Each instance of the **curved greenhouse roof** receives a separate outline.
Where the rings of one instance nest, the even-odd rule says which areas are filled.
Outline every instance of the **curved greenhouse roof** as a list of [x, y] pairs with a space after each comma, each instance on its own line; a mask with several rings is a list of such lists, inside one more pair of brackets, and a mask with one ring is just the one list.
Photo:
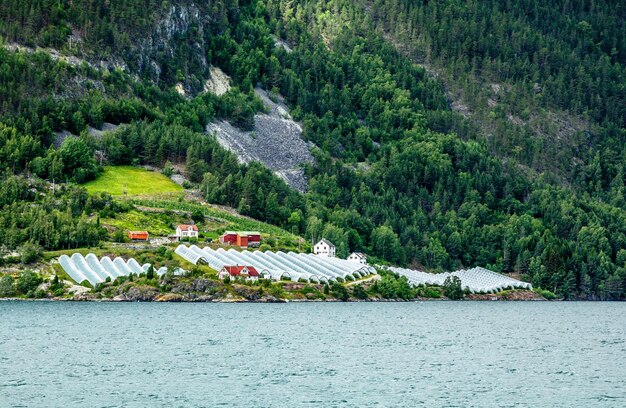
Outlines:
[[340, 259], [327, 258], [311, 254], [305, 254], [290, 252], [289, 253], [268, 251], [245, 251], [240, 252], [233, 249], [225, 250], [221, 248], [216, 250], [206, 247], [201, 249], [194, 245], [188, 247], [182, 244], [177, 247], [175, 252], [188, 261], [194, 264], [201, 262], [207, 263], [212, 269], [221, 270], [224, 266], [239, 265], [246, 265], [253, 266], [260, 271], [263, 271], [274, 280], [278, 280], [287, 278], [294, 281], [303, 280], [316, 283], [321, 282], [335, 282], [339, 279], [356, 278], [377, 273], [373, 267]]
[[[75, 253], [70, 256], [62, 255], [59, 259], [59, 263], [63, 269], [71, 279], [80, 284], [85, 281], [87, 281], [94, 286], [105, 281], [109, 277], [112, 281], [121, 276], [127, 276], [131, 274], [138, 275], [145, 274], [151, 264], [145, 264], [141, 267], [136, 260], [132, 258], [127, 261], [122, 258], [118, 257], [113, 260], [106, 256], [99, 260], [94, 254], [90, 253], [85, 257], [79, 253]], [[163, 267], [154, 271], [157, 275], [162, 276], [167, 272], [167, 268]]]
[[389, 270], [407, 278], [409, 282], [414, 285], [435, 285], [442, 286], [448, 276], [456, 276], [460, 278], [462, 287], [468, 289], [474, 293], [484, 293], [498, 291], [508, 288], [523, 289], [532, 289], [532, 284], [518, 280], [481, 267], [477, 267], [470, 269], [436, 274], [396, 267], [388, 267]]

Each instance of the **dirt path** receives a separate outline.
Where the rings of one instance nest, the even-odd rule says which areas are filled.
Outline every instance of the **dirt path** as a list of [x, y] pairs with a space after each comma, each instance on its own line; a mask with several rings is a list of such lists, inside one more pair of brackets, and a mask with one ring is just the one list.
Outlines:
[[353, 281], [346, 283], [346, 286], [350, 286], [367, 282], [375, 280], [380, 280], [381, 278], [381, 276], [377, 274], [376, 275], [372, 275], [366, 278], [355, 281]]

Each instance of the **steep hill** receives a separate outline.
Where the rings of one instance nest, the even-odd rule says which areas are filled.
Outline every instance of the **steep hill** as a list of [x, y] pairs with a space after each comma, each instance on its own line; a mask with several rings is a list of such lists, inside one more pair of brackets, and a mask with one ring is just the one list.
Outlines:
[[[27, 240], [45, 247], [54, 246], [37, 231], [17, 239], [9, 233], [32, 219], [34, 194], [22, 186], [43, 179], [53, 183], [89, 181], [102, 170], [93, 153], [105, 164], [146, 164], [165, 167], [180, 166], [209, 202], [236, 207], [243, 214], [301, 232], [310, 240], [323, 236], [337, 243], [339, 255], [360, 249], [396, 264], [419, 266], [434, 271], [478, 265], [505, 272], [515, 272], [534, 284], [570, 298], [624, 299], [626, 287], [625, 114], [623, 6], [619, 2], [581, 3], [580, 9], [565, 1], [483, 2], [333, 1], [161, 1], [5, 1], [0, 8], [0, 33], [5, 39], [0, 55], [0, 163], [5, 174], [0, 195], [0, 241], [11, 248]], [[204, 131], [210, 123], [224, 123], [248, 133], [265, 108], [254, 87], [283, 96], [294, 120], [302, 125], [302, 139], [313, 144], [314, 160], [304, 164], [309, 193], [300, 194], [258, 162], [242, 163]], [[220, 67], [231, 79], [232, 89], [219, 96], [207, 91], [212, 67]], [[106, 123], [127, 125], [95, 138], [84, 131]], [[51, 147], [58, 131], [82, 136], [68, 139], [57, 149]], [[92, 223], [80, 204], [73, 215]], [[47, 200], [40, 211], [52, 211], [54, 200]], [[55, 221], [59, 226], [76, 220], [64, 218]]]

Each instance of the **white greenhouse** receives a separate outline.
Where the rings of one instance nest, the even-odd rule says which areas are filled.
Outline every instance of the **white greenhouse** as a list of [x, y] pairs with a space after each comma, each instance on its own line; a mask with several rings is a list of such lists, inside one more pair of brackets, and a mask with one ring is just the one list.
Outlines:
[[[132, 258], [126, 261], [122, 258], [118, 257], [113, 260], [106, 256], [99, 260], [94, 254], [90, 253], [85, 257], [79, 253], [75, 253], [71, 256], [63, 255], [58, 259], [59, 263], [63, 269], [71, 279], [80, 284], [84, 281], [88, 281], [92, 286], [104, 282], [108, 277], [112, 281], [121, 276], [128, 276], [131, 274], [138, 276], [144, 274], [148, 271], [150, 264], [139, 265], [137, 261]], [[167, 272], [167, 267], [163, 267], [155, 271], [155, 274], [161, 276]], [[176, 270], [174, 274], [182, 272]]]
[[468, 289], [474, 293], [481, 293], [496, 292], [507, 288], [524, 289], [532, 289], [532, 285], [489, 270], [481, 267], [476, 267], [471, 269], [452, 272], [439, 273], [435, 274], [414, 270], [396, 267], [388, 267], [389, 270], [407, 278], [409, 282], [414, 285], [433, 285], [442, 286], [448, 276], [456, 276], [460, 278], [462, 287]]
[[194, 264], [201, 262], [218, 271], [225, 266], [232, 266], [239, 265], [255, 267], [262, 276], [275, 280], [285, 279], [295, 281], [303, 280], [308, 282], [321, 283], [336, 282], [337, 280], [356, 279], [377, 273], [373, 267], [356, 262], [333, 258], [321, 257], [316, 255], [291, 252], [253, 251], [239, 251], [232, 249], [225, 250], [221, 248], [215, 250], [208, 247], [200, 248], [195, 245], [187, 246], [179, 245], [175, 252], [188, 261]]

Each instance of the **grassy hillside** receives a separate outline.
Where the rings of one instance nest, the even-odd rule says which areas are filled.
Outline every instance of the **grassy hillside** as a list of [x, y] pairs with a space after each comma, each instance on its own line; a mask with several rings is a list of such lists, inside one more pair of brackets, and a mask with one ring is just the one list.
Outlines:
[[129, 166], [106, 166], [96, 179], [83, 185], [89, 193], [107, 192], [113, 196], [118, 196], [122, 195], [127, 196], [160, 194], [167, 193], [176, 193], [182, 191], [182, 187], [175, 183], [169, 178], [158, 172], [148, 170], [141, 168]]

